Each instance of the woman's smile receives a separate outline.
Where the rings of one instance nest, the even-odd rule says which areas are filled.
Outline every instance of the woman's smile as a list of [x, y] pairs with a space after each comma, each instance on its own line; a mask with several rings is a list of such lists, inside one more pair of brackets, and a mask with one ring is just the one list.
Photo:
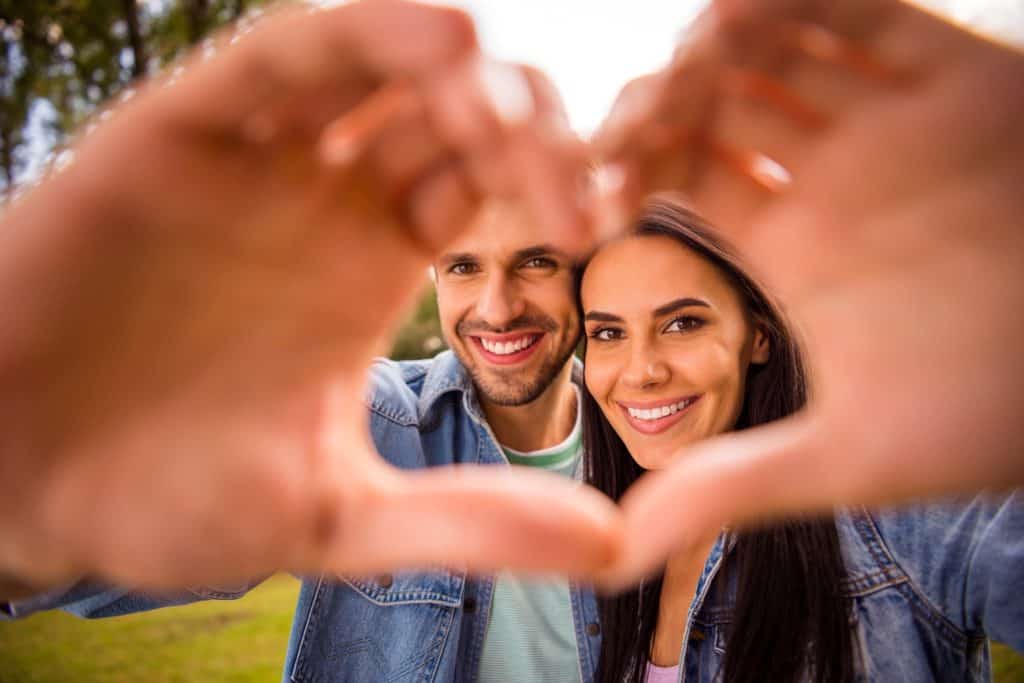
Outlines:
[[702, 398], [699, 394], [658, 401], [614, 401], [627, 422], [633, 429], [643, 434], [658, 434], [667, 430], [679, 422], [690, 412], [690, 408]]

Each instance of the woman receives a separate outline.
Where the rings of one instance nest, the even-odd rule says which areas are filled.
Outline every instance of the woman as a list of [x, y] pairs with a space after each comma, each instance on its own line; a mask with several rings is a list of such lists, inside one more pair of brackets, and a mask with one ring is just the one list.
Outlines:
[[[1015, 496], [1000, 500], [979, 499], [963, 505], [936, 505], [892, 513], [838, 511], [834, 519], [792, 522], [709, 538], [703, 555], [670, 557], [663, 575], [626, 594], [601, 600], [603, 640], [598, 679], [606, 682], [676, 680], [682, 665], [687, 681], [987, 680], [989, 671], [987, 635], [1023, 647], [1024, 610], [1010, 594], [1024, 574], [1024, 511]], [[630, 234], [599, 249], [581, 271], [580, 298], [586, 338], [583, 414], [587, 478], [615, 500], [645, 471], [664, 468], [689, 444], [731, 430], [748, 428], [795, 413], [806, 401], [805, 377], [797, 343], [769, 299], [698, 217], [668, 198], [658, 198]]]

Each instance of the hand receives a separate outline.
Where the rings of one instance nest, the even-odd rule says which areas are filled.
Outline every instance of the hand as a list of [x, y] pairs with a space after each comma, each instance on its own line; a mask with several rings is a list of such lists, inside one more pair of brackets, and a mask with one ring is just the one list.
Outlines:
[[[463, 228], [482, 198], [493, 193], [519, 195], [570, 240], [586, 227], [572, 194], [583, 166], [581, 145], [557, 124], [552, 96], [535, 73], [483, 65], [469, 18], [455, 11], [395, 1], [376, 0], [325, 10], [285, 9], [233, 42], [225, 35], [212, 59], [195, 56], [180, 76], [147, 86], [75, 147], [74, 161], [11, 207], [0, 230], [0, 361], [3, 413], [0, 514], [0, 567], [16, 576], [44, 583], [84, 573], [149, 587], [253, 576], [277, 568], [363, 573], [400, 565], [465, 564], [477, 570], [504, 566], [580, 573], [606, 562], [617, 540], [612, 506], [600, 496], [553, 478], [471, 470], [400, 474], [384, 464], [371, 446], [363, 397], [370, 358], [382, 351], [419, 288], [432, 255]], [[495, 92], [495, 72], [506, 88]]]
[[813, 376], [812, 399], [805, 412], [772, 426], [724, 436], [680, 454], [676, 467], [641, 480], [622, 502], [627, 521], [625, 560], [609, 580], [628, 580], [654, 568], [668, 553], [695, 546], [710, 528], [797, 513], [826, 511], [835, 505], [892, 503], [926, 496], [1024, 484], [1024, 380], [1018, 347], [1024, 328], [1024, 192], [1024, 141], [1019, 122], [1024, 119], [1024, 53], [980, 39], [914, 7], [889, 0], [721, 0], [697, 26], [696, 34], [667, 69], [629, 87], [596, 141], [607, 159], [625, 172], [624, 201], [633, 205], [648, 189], [683, 188], [697, 208], [722, 230], [782, 302], [804, 336]]

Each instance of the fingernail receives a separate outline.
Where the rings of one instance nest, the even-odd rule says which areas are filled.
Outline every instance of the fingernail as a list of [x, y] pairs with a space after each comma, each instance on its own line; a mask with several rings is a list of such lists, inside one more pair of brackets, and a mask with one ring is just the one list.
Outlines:
[[477, 78], [483, 92], [493, 107], [496, 114], [505, 125], [514, 126], [524, 123], [533, 115], [534, 109], [533, 97], [529, 84], [521, 71], [514, 67], [489, 60], [482, 60], [477, 65]]
[[755, 180], [764, 187], [773, 192], [781, 192], [792, 184], [791, 174], [784, 166], [767, 156], [759, 153], [751, 165], [750, 171]]

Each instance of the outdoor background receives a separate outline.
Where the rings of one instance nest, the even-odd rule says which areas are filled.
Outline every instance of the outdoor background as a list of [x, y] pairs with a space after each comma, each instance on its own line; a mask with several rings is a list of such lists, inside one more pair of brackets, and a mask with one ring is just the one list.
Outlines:
[[[9, 198], [44, 175], [77, 131], [140, 76], [156, 73], [221, 26], [260, 11], [263, 0], [0, 0], [0, 214]], [[211, 602], [95, 622], [83, 621], [62, 613], [40, 614], [16, 623], [0, 623], [0, 683], [63, 682], [275, 681], [280, 677], [299, 582], [286, 575], [272, 577], [240, 601]], [[484, 44], [500, 58], [534, 63], [548, 71], [564, 94], [571, 121], [583, 135], [593, 130], [626, 79], [657, 67], [668, 54], [678, 33], [704, 2], [644, 0], [603, 4], [598, 12], [591, 0], [454, 0], [475, 14]], [[992, 34], [1019, 42], [1024, 36], [1024, 3], [1019, 0], [927, 0], [927, 5]], [[428, 357], [443, 348], [432, 291], [428, 291], [395, 342], [392, 355], [397, 358]], [[995, 681], [1024, 683], [1024, 659], [997, 645]]]

